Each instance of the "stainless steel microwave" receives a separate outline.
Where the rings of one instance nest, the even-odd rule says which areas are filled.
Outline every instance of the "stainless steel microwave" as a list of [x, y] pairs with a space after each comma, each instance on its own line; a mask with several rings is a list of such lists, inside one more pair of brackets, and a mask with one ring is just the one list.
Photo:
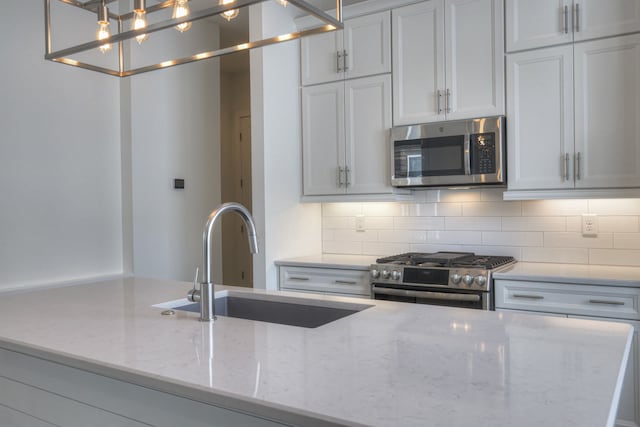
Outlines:
[[492, 117], [417, 125], [394, 127], [391, 132], [392, 168], [392, 187], [420, 187], [424, 186], [443, 187], [468, 186], [506, 186], [505, 116]]

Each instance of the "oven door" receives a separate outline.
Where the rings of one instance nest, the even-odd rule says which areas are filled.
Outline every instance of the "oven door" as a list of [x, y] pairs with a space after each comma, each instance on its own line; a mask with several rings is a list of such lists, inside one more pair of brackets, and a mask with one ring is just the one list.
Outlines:
[[437, 288], [406, 286], [394, 286], [372, 283], [372, 295], [374, 299], [381, 300], [422, 304], [485, 310], [490, 310], [491, 308], [489, 293], [481, 291], [468, 291], [470, 292], [445, 290]]

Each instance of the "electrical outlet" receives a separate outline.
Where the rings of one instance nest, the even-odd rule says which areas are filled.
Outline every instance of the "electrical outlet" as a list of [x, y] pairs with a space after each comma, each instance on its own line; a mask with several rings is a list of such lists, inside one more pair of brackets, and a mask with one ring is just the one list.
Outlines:
[[356, 215], [355, 221], [356, 227], [356, 231], [360, 231], [361, 232], [365, 231], [365, 219], [364, 215]]
[[596, 214], [582, 214], [582, 235], [586, 237], [597, 237], [598, 233], [598, 218]]

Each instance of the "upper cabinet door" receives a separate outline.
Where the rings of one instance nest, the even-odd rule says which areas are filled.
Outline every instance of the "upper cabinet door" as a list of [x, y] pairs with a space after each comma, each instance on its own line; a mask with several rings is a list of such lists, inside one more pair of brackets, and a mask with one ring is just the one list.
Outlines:
[[393, 56], [393, 122], [395, 126], [445, 120], [444, 107], [445, 72], [444, 59], [444, 4], [442, 0], [434, 0], [403, 7], [392, 10]]
[[[573, 42], [573, 9], [571, 0], [506, 0], [506, 48], [508, 52]], [[611, 0], [592, 0], [593, 4], [599, 2], [608, 6]]]
[[391, 42], [390, 11], [363, 16], [346, 21], [344, 31], [344, 43], [342, 55], [347, 55], [342, 58], [346, 78], [354, 78], [391, 72]]
[[507, 55], [507, 128], [508, 182], [509, 190], [552, 189], [573, 188], [574, 184], [572, 169], [574, 147], [573, 120], [573, 46], [567, 45]]
[[576, 187], [589, 188], [640, 187], [640, 34], [599, 40], [575, 44], [574, 53], [575, 73]]
[[634, 32], [640, 31], [640, 0], [574, 0], [573, 19], [574, 40], [579, 41]]
[[341, 59], [338, 54], [342, 55], [343, 47], [343, 38], [342, 31], [331, 31], [333, 32], [324, 33], [307, 37], [303, 37], [301, 41], [301, 79], [303, 85], [307, 85], [340, 80], [344, 78], [343, 67]]
[[500, 29], [504, 23], [502, 0], [445, 0], [445, 37], [446, 79], [445, 106], [447, 120], [496, 115], [504, 115], [504, 47], [503, 33]]

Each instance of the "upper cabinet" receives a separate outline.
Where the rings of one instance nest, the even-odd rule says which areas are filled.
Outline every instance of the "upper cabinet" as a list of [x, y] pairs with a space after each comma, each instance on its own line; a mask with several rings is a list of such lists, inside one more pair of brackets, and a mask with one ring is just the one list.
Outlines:
[[506, 0], [506, 44], [508, 52], [555, 45], [640, 31], [640, 1], [635, 0]]
[[341, 30], [302, 38], [301, 45], [301, 66], [302, 82], [304, 86], [372, 75], [387, 73], [391, 72], [390, 33], [390, 14], [388, 10], [379, 13], [363, 16], [345, 21], [345, 28]]
[[392, 10], [393, 98], [393, 126], [504, 114], [504, 89], [503, 4], [501, 0], [432, 0], [403, 7]]

